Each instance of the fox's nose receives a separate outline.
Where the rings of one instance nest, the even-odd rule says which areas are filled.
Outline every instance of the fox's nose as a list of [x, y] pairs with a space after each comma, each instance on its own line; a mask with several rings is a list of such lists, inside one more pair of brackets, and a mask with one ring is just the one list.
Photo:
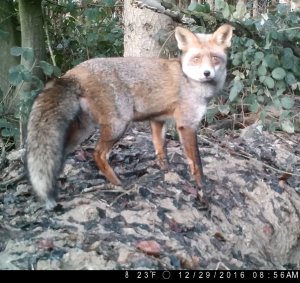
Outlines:
[[205, 77], [209, 77], [211, 73], [209, 70], [205, 70], [207, 71], [204, 71], [204, 75]]

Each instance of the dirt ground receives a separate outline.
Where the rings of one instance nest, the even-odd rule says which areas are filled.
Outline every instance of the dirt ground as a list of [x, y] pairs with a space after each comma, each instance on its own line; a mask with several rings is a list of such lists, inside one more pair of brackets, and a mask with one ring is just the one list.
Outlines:
[[263, 131], [260, 124], [254, 124], [238, 132], [208, 131], [199, 135], [199, 146], [206, 178], [206, 186], [200, 193], [192, 180], [179, 142], [167, 134], [168, 157], [170, 164], [168, 170], [164, 172], [157, 167], [148, 124], [136, 124], [114, 148], [110, 157], [110, 163], [123, 181], [123, 187], [110, 185], [97, 169], [91, 155], [97, 138], [97, 132], [67, 158], [60, 180], [59, 201], [61, 208], [55, 211], [46, 211], [33, 192], [24, 173], [24, 151], [15, 151], [1, 157], [0, 167], [0, 269], [162, 269], [217, 269], [221, 270], [262, 269], [300, 269], [300, 134], [270, 133]]

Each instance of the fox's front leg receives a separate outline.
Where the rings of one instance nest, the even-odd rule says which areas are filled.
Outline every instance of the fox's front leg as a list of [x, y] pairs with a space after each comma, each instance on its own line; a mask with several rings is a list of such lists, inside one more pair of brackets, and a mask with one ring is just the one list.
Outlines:
[[194, 177], [196, 182], [199, 187], [202, 187], [204, 182], [204, 177], [201, 159], [200, 156], [198, 147], [196, 130], [192, 128], [184, 126], [177, 126], [177, 128], [180, 138], [180, 140], [183, 146], [186, 157], [187, 157], [191, 172]]
[[167, 169], [168, 162], [167, 161], [166, 157], [165, 136], [164, 126], [165, 122], [159, 121], [151, 121], [151, 125], [153, 144], [154, 144], [155, 152], [160, 168], [163, 170]]

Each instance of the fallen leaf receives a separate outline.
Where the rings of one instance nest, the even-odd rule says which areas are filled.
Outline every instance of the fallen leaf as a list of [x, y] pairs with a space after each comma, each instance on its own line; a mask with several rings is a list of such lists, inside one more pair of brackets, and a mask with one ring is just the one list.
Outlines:
[[137, 244], [137, 248], [146, 253], [150, 255], [157, 256], [159, 256], [161, 249], [160, 245], [155, 241], [154, 240], [151, 240], [147, 241], [142, 241]]
[[224, 236], [219, 232], [216, 232], [214, 235], [214, 237], [220, 241], [225, 242], [226, 242], [226, 240]]

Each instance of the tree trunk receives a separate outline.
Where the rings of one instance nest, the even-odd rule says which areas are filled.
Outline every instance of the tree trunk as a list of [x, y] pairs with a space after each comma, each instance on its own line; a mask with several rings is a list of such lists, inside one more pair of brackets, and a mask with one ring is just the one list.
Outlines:
[[[22, 42], [22, 47], [32, 48], [34, 55], [32, 60], [25, 60], [22, 56], [21, 62], [28, 70], [32, 70], [32, 74], [43, 80], [43, 73], [41, 69], [37, 66], [41, 60], [45, 60], [46, 56], [46, 45], [44, 36], [42, 8], [41, 5], [42, 0], [19, 0], [19, 8], [21, 28]], [[21, 105], [20, 118], [20, 145], [23, 146], [26, 133], [26, 128], [28, 111], [22, 111], [23, 103], [27, 100], [26, 97], [30, 93], [31, 87], [31, 83], [24, 83], [18, 90]]]
[[[18, 24], [13, 5], [13, 2], [9, 0], [2, 0], [1, 4], [0, 15], [1, 30], [0, 41], [0, 61], [0, 101], [3, 101], [4, 108], [5, 110], [5, 114], [13, 114], [15, 109], [14, 109], [13, 105], [14, 100], [12, 95], [8, 95], [10, 85], [8, 79], [8, 72], [9, 68], [16, 65], [20, 62], [19, 58], [11, 55], [10, 52], [11, 47], [15, 46], [20, 44], [20, 32], [16, 30]], [[3, 97], [1, 96], [2, 91]]]
[[[124, 38], [124, 56], [132, 56], [155, 57], [168, 57], [173, 55], [173, 45], [174, 41], [171, 35], [175, 27], [175, 25], [172, 19], [166, 15], [154, 12], [146, 8], [142, 9], [133, 7], [130, 0], [124, 0], [124, 23], [125, 27]], [[163, 50], [162, 45], [165, 47], [168, 46], [170, 50]]]

